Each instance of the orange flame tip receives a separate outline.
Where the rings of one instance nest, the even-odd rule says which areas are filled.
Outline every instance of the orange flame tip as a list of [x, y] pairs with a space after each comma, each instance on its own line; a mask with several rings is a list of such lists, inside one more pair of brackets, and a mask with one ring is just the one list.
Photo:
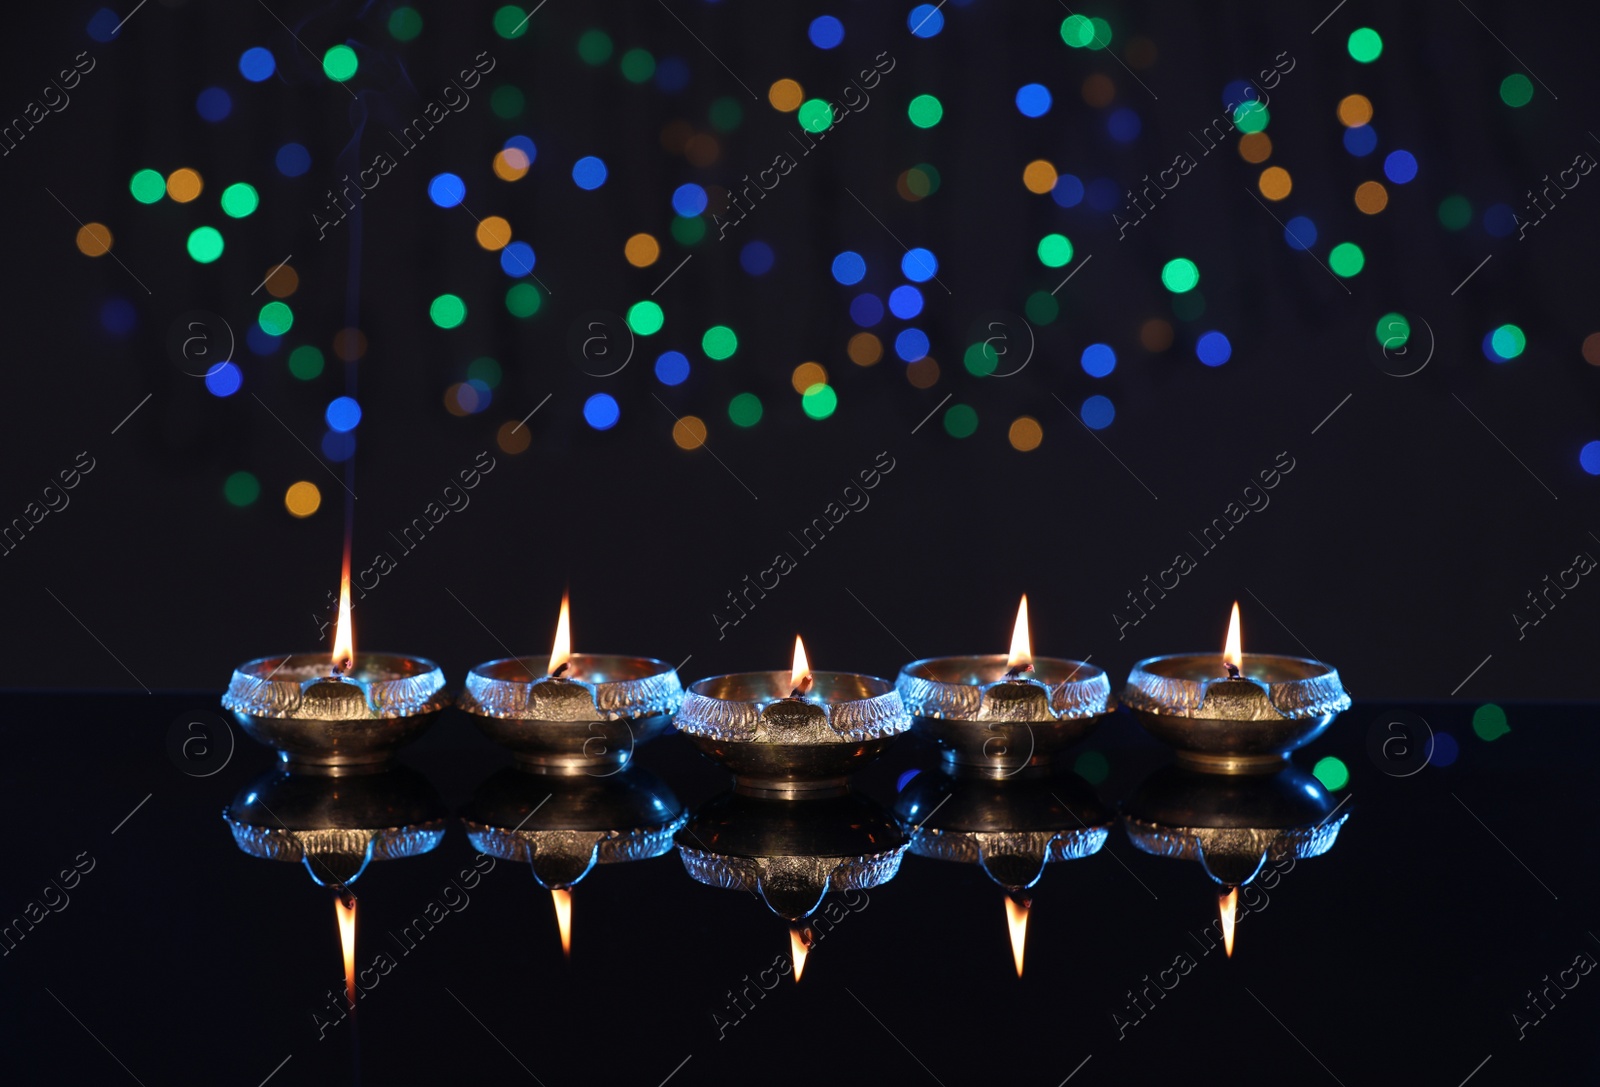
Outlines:
[[1029, 630], [1027, 598], [1025, 593], [1021, 598], [1014, 626], [1007, 663], [1008, 669], [1027, 668], [1032, 662], [1031, 642]]
[[564, 958], [570, 960], [572, 914], [572, 895], [570, 889], [557, 888], [551, 890], [560, 936]]
[[1008, 895], [1005, 900], [1008, 927], [1016, 973], [1020, 979], [1023, 974], [1026, 936], [1031, 905], [1027, 900], [1017, 900]]
[[570, 614], [568, 593], [564, 592], [561, 605], [555, 637], [549, 662], [548, 674], [554, 675], [561, 666], [570, 663], [571, 653]]
[[351, 616], [351, 565], [350, 548], [347, 543], [343, 557], [339, 606], [336, 623], [332, 660], [334, 671], [347, 675], [353, 667], [354, 645], [353, 624]]
[[1243, 670], [1243, 660], [1239, 602], [1235, 601], [1231, 612], [1223, 658], [1224, 666], [1231, 665], [1241, 673]]
[[809, 687], [808, 681], [811, 677], [811, 670], [801, 637], [797, 634], [795, 641], [790, 681], [791, 690], [802, 688], [802, 684]]
[[1226, 954], [1230, 959], [1233, 954], [1236, 911], [1239, 891], [1237, 887], [1230, 887], [1227, 892], [1219, 895], [1219, 910]]
[[356, 999], [356, 898], [349, 894], [347, 903], [344, 896], [349, 893], [336, 889], [334, 893], [334, 902], [340, 937], [345, 975], [347, 1000], [353, 1009]]
[[791, 948], [791, 956], [796, 984], [800, 982], [806, 962], [809, 950], [809, 938], [804, 931], [796, 927], [791, 927], [789, 931]]

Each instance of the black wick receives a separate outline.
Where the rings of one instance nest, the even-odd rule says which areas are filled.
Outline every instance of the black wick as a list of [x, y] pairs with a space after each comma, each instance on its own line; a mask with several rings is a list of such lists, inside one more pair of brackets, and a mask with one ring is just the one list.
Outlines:
[[1015, 679], [1020, 677], [1023, 673], [1033, 671], [1033, 665], [1030, 661], [1010, 667], [1006, 671], [1003, 678], [1008, 679]]
[[801, 678], [791, 691], [788, 697], [792, 699], [801, 698], [807, 694], [812, 688], [814, 681], [812, 675], [808, 674]]
[[570, 666], [570, 661], [565, 661], [549, 672], [550, 678], [560, 678], [564, 672], [568, 670]]
[[1229, 679], [1237, 679], [1242, 677], [1239, 669], [1233, 662], [1224, 660], [1224, 664]]

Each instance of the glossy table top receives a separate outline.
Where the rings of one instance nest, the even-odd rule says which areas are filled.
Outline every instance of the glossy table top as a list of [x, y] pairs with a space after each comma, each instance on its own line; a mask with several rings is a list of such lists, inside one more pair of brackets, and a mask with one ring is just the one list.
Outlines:
[[[1595, 1081], [1600, 1065], [1593, 1028], [1600, 1001], [1600, 874], [1594, 840], [1600, 817], [1600, 747], [1590, 706], [1507, 705], [1510, 732], [1488, 742], [1472, 731], [1473, 704], [1353, 707], [1295, 760], [1303, 771], [1330, 755], [1349, 767], [1349, 785], [1322, 798], [1339, 832], [1325, 854], [1268, 866], [1245, 889], [1232, 959], [1212, 938], [1219, 889], [1198, 863], [1139, 851], [1119, 814], [1172, 758], [1121, 712], [1069, 753], [1054, 789], [1020, 778], [999, 786], [941, 782], [933, 749], [908, 736], [856, 778], [858, 815], [757, 812], [723, 799], [729, 777], [676, 734], [639, 748], [631, 770], [612, 783], [507, 778], [510, 759], [453, 709], [401, 757], [412, 769], [387, 810], [440, 815], [443, 838], [427, 853], [370, 862], [355, 883], [361, 992], [354, 1015], [341, 1014], [343, 971], [331, 893], [302, 866], [247, 855], [221, 816], [235, 797], [310, 807], [338, 799], [267, 789], [274, 759], [239, 730], [189, 729], [189, 721], [222, 721], [215, 694], [19, 694], [0, 696], [8, 752], [0, 776], [8, 824], [0, 941], [7, 1082], [323, 1084], [496, 1083], [1023, 1083], [1261, 1082], [1463, 1084]], [[1014, 969], [1002, 880], [1010, 870], [907, 853], [857, 889], [829, 894], [801, 983], [792, 980], [788, 923], [773, 912], [805, 888], [760, 896], [691, 879], [687, 855], [756, 853], [754, 842], [843, 856], [896, 847], [894, 823], [874, 823], [897, 803], [926, 819], [937, 801], [1001, 831], [1012, 807], [1041, 827], [1057, 816], [1085, 856], [1049, 863], [1032, 889], [1023, 976]], [[630, 862], [596, 864], [572, 889], [572, 956], [564, 961], [550, 890], [570, 870], [481, 856], [458, 818], [530, 811], [530, 827], [673, 811], [672, 794], [707, 841]], [[1173, 801], [1250, 822], [1249, 802], [1189, 781]], [[1098, 852], [1084, 837], [1098, 807], [1110, 834]]]

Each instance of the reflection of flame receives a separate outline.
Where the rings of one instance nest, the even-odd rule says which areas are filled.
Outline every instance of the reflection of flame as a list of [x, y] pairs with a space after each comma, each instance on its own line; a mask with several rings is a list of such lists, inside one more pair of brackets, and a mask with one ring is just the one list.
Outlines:
[[341, 673], [348, 673], [352, 667], [354, 651], [350, 593], [351, 571], [351, 549], [348, 540], [345, 546], [342, 568], [340, 600], [336, 624], [332, 659], [335, 670]]
[[1021, 598], [1014, 627], [1007, 664], [1009, 670], [1030, 665], [1032, 659], [1029, 629], [1027, 599], [1025, 593]]
[[335, 890], [334, 902], [343, 956], [347, 999], [353, 1009], [356, 999], [356, 977], [355, 954], [356, 930], [356, 899], [346, 891]]
[[1235, 601], [1232, 608], [1223, 657], [1224, 666], [1231, 664], [1233, 668], [1242, 671], [1243, 666], [1240, 615], [1239, 604]]
[[790, 683], [791, 689], [801, 688], [802, 684], [809, 687], [808, 681], [811, 677], [811, 671], [801, 637], [796, 635]]
[[571, 654], [570, 620], [568, 595], [564, 592], [554, 641], [550, 658], [548, 672], [552, 675], [556, 674], [558, 669], [569, 663]]
[[812, 938], [809, 930], [796, 927], [791, 927], [789, 931], [791, 948], [791, 955], [794, 972], [794, 980], [798, 983], [803, 972]]
[[1225, 894], [1219, 895], [1219, 909], [1226, 954], [1231, 958], [1234, 942], [1235, 918], [1238, 899], [1238, 887], [1231, 887]]
[[564, 957], [570, 959], [572, 909], [572, 897], [570, 889], [551, 889]]
[[1026, 899], [1019, 900], [1007, 895], [1005, 899], [1006, 913], [1016, 972], [1019, 978], [1023, 975], [1025, 946], [1030, 906], [1030, 902]]

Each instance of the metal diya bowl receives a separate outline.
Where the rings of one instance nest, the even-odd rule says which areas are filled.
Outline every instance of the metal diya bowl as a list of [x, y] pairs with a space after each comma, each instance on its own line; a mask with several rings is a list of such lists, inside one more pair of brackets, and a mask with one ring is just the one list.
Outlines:
[[1315, 776], [1292, 766], [1268, 775], [1222, 777], [1176, 765], [1159, 769], [1143, 781], [1123, 809], [1123, 824], [1136, 848], [1149, 854], [1199, 862], [1213, 880], [1228, 887], [1250, 883], [1266, 863], [1318, 856], [1330, 850], [1350, 812], [1343, 802], [1336, 804]]
[[1317, 738], [1351, 703], [1335, 669], [1321, 662], [1297, 657], [1246, 653], [1237, 679], [1223, 675], [1218, 654], [1171, 655], [1148, 658], [1133, 666], [1121, 700], [1145, 729], [1173, 749], [1179, 762], [1192, 768], [1214, 773], [1272, 773], [1285, 767], [1290, 753]]
[[503, 767], [478, 787], [461, 818], [471, 844], [490, 856], [529, 864], [539, 885], [550, 889], [569, 888], [587, 876], [596, 864], [624, 863], [657, 857], [673, 849], [673, 836], [687, 818], [678, 799], [662, 779], [634, 764], [607, 776], [552, 776], [528, 773], [516, 767]]
[[1011, 776], [1026, 766], [1048, 766], [1058, 754], [1082, 740], [1116, 706], [1105, 671], [1084, 662], [1055, 658], [1034, 658], [1032, 672], [1020, 678], [1006, 678], [1007, 656], [997, 654], [930, 658], [913, 662], [902, 669], [896, 686], [915, 721], [913, 732], [935, 743], [948, 764], [992, 776]]
[[302, 863], [316, 883], [327, 886], [342, 886], [354, 882], [371, 862], [405, 858], [429, 852], [439, 844], [447, 829], [447, 811], [435, 788], [423, 775], [403, 765], [382, 769], [367, 766], [339, 772], [274, 770], [253, 780], [240, 791], [222, 814], [240, 850], [263, 859]]
[[433, 662], [420, 658], [392, 654], [356, 653], [349, 673], [333, 677], [326, 653], [263, 657], [237, 667], [221, 702], [253, 739], [277, 750], [280, 759], [289, 766], [348, 767], [382, 763], [392, 759], [398, 749], [418, 737], [450, 702], [443, 674]]
[[597, 773], [628, 764], [636, 747], [666, 732], [682, 698], [682, 686], [675, 670], [665, 662], [651, 658], [616, 655], [572, 653], [569, 672], [558, 678], [545, 674], [546, 661], [530, 657], [505, 658], [478, 665], [471, 670], [457, 705], [472, 716], [479, 729], [494, 742], [509, 749], [517, 763], [527, 769], [554, 774]]
[[884, 679], [852, 673], [820, 671], [811, 673], [812, 685], [804, 697], [790, 697], [792, 675], [787, 671], [730, 674], [699, 680], [688, 688], [675, 724], [701, 751], [734, 774], [736, 792], [755, 795], [790, 797], [842, 791], [851, 772], [880, 755], [911, 723], [898, 692]]

